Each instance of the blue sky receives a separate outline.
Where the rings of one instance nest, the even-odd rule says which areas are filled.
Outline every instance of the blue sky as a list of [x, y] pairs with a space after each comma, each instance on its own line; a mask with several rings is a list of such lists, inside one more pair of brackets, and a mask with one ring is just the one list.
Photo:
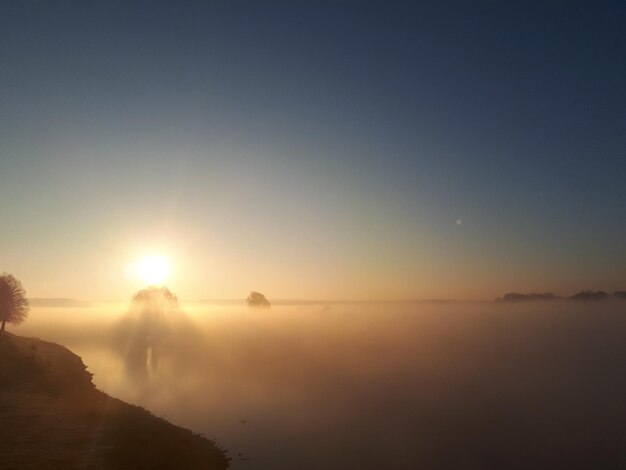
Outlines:
[[4, 204], [0, 209], [0, 268], [20, 277], [31, 295], [123, 299], [137, 287], [120, 275], [129, 260], [153, 249], [172, 257], [172, 284], [183, 298], [238, 297], [255, 288], [275, 297], [340, 298], [490, 298], [508, 290], [552, 290], [564, 293], [584, 288], [620, 289], [626, 277], [626, 256], [621, 244], [626, 230], [626, 90], [626, 5], [618, 2], [300, 2], [34, 2], [4, 2], [0, 16], [0, 194]]

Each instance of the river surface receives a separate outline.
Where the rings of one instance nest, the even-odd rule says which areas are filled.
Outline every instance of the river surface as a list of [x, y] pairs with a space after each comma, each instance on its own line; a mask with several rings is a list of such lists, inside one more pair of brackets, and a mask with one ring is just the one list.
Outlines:
[[101, 303], [86, 307], [34, 307], [26, 324], [11, 331], [64, 344], [84, 359], [97, 387], [111, 395], [146, 408], [156, 415], [207, 436], [229, 451], [233, 469], [334, 469], [583, 468], [625, 462], [626, 429], [626, 302], [575, 303], [558, 301], [544, 304], [440, 303], [284, 306], [260, 309], [205, 303], [185, 303], [152, 326], [139, 367], [130, 357], [137, 349], [135, 330], [142, 328], [129, 315], [128, 303]]

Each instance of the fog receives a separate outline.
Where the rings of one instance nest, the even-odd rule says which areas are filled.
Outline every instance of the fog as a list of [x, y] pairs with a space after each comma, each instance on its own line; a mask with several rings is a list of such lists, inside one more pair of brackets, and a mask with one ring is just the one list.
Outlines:
[[264, 309], [182, 302], [178, 309], [160, 319], [159, 333], [150, 332], [151, 346], [144, 351], [139, 369], [131, 357], [138, 340], [131, 332], [139, 328], [129, 303], [103, 303], [85, 307], [33, 307], [27, 323], [11, 332], [64, 344], [83, 358], [97, 386], [110, 395], [145, 407], [155, 414], [214, 439], [232, 455], [232, 468], [298, 469], [595, 468], [626, 461], [623, 450], [626, 444], [626, 341], [626, 302], [589, 302], [554, 301], [539, 303], [435, 303], [310, 306], [281, 306]]

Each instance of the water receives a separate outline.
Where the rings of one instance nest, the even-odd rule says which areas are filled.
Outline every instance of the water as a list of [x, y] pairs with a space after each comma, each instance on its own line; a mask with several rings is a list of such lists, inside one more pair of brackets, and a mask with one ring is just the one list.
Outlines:
[[129, 359], [133, 346], [130, 330], [138, 328], [127, 316], [130, 305], [109, 303], [82, 308], [33, 308], [28, 322], [12, 332], [62, 343], [82, 357], [100, 390], [123, 400], [144, 406], [155, 414], [214, 439], [233, 456], [232, 469], [291, 469], [540, 468], [583, 468], [621, 461], [626, 419], [626, 341], [626, 303], [553, 303], [512, 305], [481, 303], [297, 306], [262, 309], [183, 302], [179, 312], [169, 315], [155, 342], [145, 351], [143, 371]]

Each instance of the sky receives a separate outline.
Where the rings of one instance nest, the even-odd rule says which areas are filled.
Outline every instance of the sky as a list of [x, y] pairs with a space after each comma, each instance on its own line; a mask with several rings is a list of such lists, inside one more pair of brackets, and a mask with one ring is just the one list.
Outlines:
[[85, 299], [128, 299], [142, 284], [128, 275], [128, 265], [147, 254], [163, 254], [171, 260], [170, 288], [185, 299], [243, 298], [254, 288], [271, 298], [384, 300], [441, 298], [490, 299], [509, 291], [550, 291], [566, 295], [582, 289], [626, 290], [626, 69], [626, 3], [617, 1], [509, 2], [266, 2], [208, 1], [82, 2], [6, 1], [0, 8], [0, 270], [20, 278], [30, 297], [69, 297]]

